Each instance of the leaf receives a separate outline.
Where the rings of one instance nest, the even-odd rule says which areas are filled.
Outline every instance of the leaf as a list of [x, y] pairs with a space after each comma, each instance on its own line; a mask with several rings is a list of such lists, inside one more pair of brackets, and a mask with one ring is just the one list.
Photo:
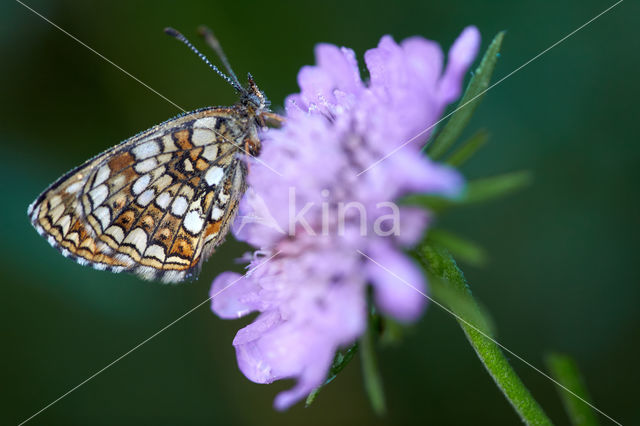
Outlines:
[[488, 201], [508, 195], [529, 185], [533, 180], [530, 172], [526, 171], [517, 171], [496, 176], [478, 179], [469, 182], [463, 194], [457, 198], [450, 198], [429, 194], [411, 194], [401, 199], [400, 203], [404, 205], [410, 205], [425, 208], [435, 212], [440, 212], [447, 208], [466, 205]]
[[446, 161], [446, 163], [452, 166], [457, 167], [461, 166], [477, 152], [486, 142], [489, 135], [487, 131], [483, 130], [479, 130], [471, 137], [461, 144], [462, 145], [453, 152]]
[[[372, 315], [369, 315], [369, 319], [367, 329], [361, 337], [359, 343], [362, 368], [365, 389], [371, 405], [375, 413], [380, 416], [384, 415], [386, 411], [386, 405], [382, 380], [378, 366], [378, 362], [375, 345], [375, 340], [376, 330]], [[369, 294], [369, 304], [371, 299]]]
[[462, 98], [450, 119], [436, 138], [427, 148], [427, 152], [430, 158], [437, 159], [443, 156], [459, 137], [466, 126], [487, 89], [496, 64], [501, 46], [505, 33], [503, 30], [497, 34], [492, 41], [482, 59], [480, 64], [473, 75], [468, 85]]
[[398, 200], [400, 205], [405, 205], [419, 207], [423, 208], [436, 213], [439, 213], [448, 208], [462, 204], [462, 198], [458, 199], [453, 199], [430, 194], [410, 194]]
[[309, 407], [313, 402], [319, 393], [321, 389], [333, 381], [352, 359], [355, 354], [358, 350], [358, 343], [356, 342], [343, 352], [337, 351], [326, 381], [320, 386], [314, 389], [308, 396], [305, 402], [305, 407]]
[[[584, 382], [581, 376], [577, 365], [573, 359], [566, 355], [551, 353], [546, 358], [546, 364], [553, 378], [585, 400], [591, 401]], [[594, 411], [587, 404], [565, 391], [559, 389], [558, 392], [572, 425], [579, 426], [594, 426], [599, 425]]]
[[518, 171], [487, 178], [479, 179], [469, 182], [466, 193], [463, 199], [466, 204], [482, 202], [502, 197], [519, 190], [529, 185], [532, 181], [532, 174], [528, 171]]
[[454, 257], [474, 266], [481, 266], [485, 264], [487, 260], [487, 255], [483, 248], [473, 242], [441, 229], [430, 229], [427, 236], [427, 241], [433, 244], [439, 245], [451, 252]]

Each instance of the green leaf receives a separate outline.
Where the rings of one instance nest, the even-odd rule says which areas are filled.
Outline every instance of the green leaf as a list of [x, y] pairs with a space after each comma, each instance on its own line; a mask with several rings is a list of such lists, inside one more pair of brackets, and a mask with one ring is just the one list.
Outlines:
[[409, 194], [399, 200], [399, 204], [403, 205], [419, 207], [429, 210], [436, 213], [439, 213], [448, 208], [463, 204], [463, 200], [462, 197], [458, 199], [453, 199], [431, 194]]
[[314, 389], [308, 396], [305, 402], [305, 407], [308, 407], [312, 404], [319, 393], [324, 387], [333, 381], [352, 359], [355, 354], [358, 350], [358, 344], [357, 342], [343, 352], [338, 351], [335, 356], [326, 381], [320, 386]]
[[425, 208], [439, 213], [447, 208], [466, 205], [488, 201], [508, 195], [517, 191], [529, 185], [533, 180], [530, 172], [526, 171], [517, 171], [496, 176], [478, 179], [469, 182], [465, 190], [461, 196], [457, 198], [450, 198], [429, 194], [411, 194], [401, 199], [400, 203], [404, 205], [410, 205]]
[[506, 196], [523, 188], [531, 184], [532, 180], [532, 174], [528, 171], [518, 171], [487, 178], [478, 179], [470, 182], [467, 188], [466, 193], [463, 199], [466, 204], [482, 202]]
[[[590, 401], [588, 393], [575, 361], [568, 356], [560, 354], [553, 353], [546, 356], [546, 364], [553, 378], [585, 400]], [[559, 389], [559, 394], [572, 425], [578, 426], [594, 426], [599, 425], [594, 411], [587, 404], [565, 391]]]
[[440, 229], [430, 229], [427, 236], [427, 241], [446, 248], [454, 257], [474, 266], [481, 266], [485, 264], [487, 260], [487, 255], [483, 248], [479, 246], [475, 243], [465, 239], [447, 231]]
[[438, 159], [444, 155], [460, 136], [480, 102], [485, 92], [489, 87], [489, 83], [498, 58], [501, 46], [505, 33], [503, 30], [495, 36], [469, 83], [461, 100], [455, 110], [450, 119], [436, 138], [427, 148], [428, 155], [433, 159]]
[[484, 312], [477, 306], [462, 272], [451, 255], [443, 248], [424, 245], [417, 250], [418, 257], [429, 275], [437, 277], [445, 283], [451, 292], [456, 292], [456, 299], [464, 301], [464, 306], [459, 303], [446, 306], [436, 299], [432, 299], [434, 303], [455, 316], [474, 350], [498, 387], [502, 392], [525, 424], [534, 425], [548, 425], [552, 424], [550, 420], [517, 375], [492, 336], [490, 322]]
[[445, 162], [450, 165], [455, 167], [459, 167], [472, 157], [487, 141], [489, 135], [487, 131], [483, 130], [479, 130], [471, 137], [462, 143], [461, 146], [454, 151]]
[[[374, 315], [369, 315], [369, 317], [367, 329], [361, 338], [359, 343], [365, 389], [372, 407], [375, 413], [380, 416], [385, 414], [386, 410], [386, 406], [382, 380], [379, 370], [375, 345], [376, 327], [374, 323]], [[369, 295], [369, 304], [371, 298]]]

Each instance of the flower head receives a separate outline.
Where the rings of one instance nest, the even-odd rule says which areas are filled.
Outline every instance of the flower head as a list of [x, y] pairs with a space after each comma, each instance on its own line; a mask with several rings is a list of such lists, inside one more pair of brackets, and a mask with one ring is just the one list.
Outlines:
[[[287, 123], [281, 128], [264, 133], [261, 161], [251, 164], [248, 192], [241, 204], [234, 235], [258, 249], [250, 262], [252, 272], [243, 277], [230, 271], [217, 276], [211, 290], [213, 311], [222, 318], [237, 318], [252, 312], [260, 312], [255, 321], [238, 332], [233, 342], [241, 371], [253, 382], [266, 383], [285, 378], [297, 378], [295, 387], [276, 396], [275, 407], [282, 410], [297, 402], [325, 380], [336, 350], [352, 343], [365, 331], [367, 318], [366, 285], [372, 284], [375, 307], [382, 313], [403, 322], [415, 321], [423, 312], [426, 300], [416, 289], [425, 292], [426, 282], [421, 272], [402, 250], [418, 241], [428, 225], [429, 215], [422, 210], [394, 205], [393, 201], [411, 192], [426, 192], [454, 195], [460, 191], [463, 181], [457, 171], [432, 162], [419, 151], [446, 106], [460, 95], [463, 78], [477, 52], [480, 35], [475, 27], [466, 28], [451, 49], [443, 72], [443, 54], [436, 43], [415, 36], [398, 44], [389, 36], [384, 36], [377, 47], [364, 53], [370, 81], [363, 82], [352, 50], [322, 43], [315, 48], [316, 65], [303, 67], [297, 76], [301, 91], [286, 99]], [[368, 261], [362, 254], [382, 261], [397, 277]], [[262, 254], [277, 255], [265, 264]]]

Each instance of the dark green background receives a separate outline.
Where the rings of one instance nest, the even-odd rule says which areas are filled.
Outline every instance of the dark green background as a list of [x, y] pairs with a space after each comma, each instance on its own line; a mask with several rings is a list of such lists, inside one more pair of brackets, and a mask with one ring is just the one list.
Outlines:
[[[474, 292], [491, 313], [498, 327], [498, 340], [539, 368], [547, 351], [558, 350], [573, 355], [581, 367], [596, 405], [624, 424], [640, 423], [638, 400], [640, 329], [638, 254], [638, 135], [639, 3], [628, 0], [489, 92], [470, 126], [490, 129], [491, 142], [463, 171], [472, 178], [520, 169], [533, 170], [536, 183], [514, 197], [448, 215], [440, 224], [487, 247], [492, 260], [485, 268], [464, 267]], [[60, 256], [29, 226], [26, 207], [44, 187], [70, 168], [119, 141], [176, 114], [178, 110], [17, 3], [5, 0], [0, 7], [0, 86], [2, 90], [0, 172], [2, 208], [0, 263], [2, 282], [2, 355], [0, 424], [17, 424], [206, 298], [211, 281], [220, 271], [241, 268], [231, 261], [246, 249], [231, 240], [206, 264], [199, 281], [179, 286], [166, 286], [84, 268]], [[164, 26], [178, 27], [202, 47], [194, 31], [199, 23], [214, 27], [239, 75], [250, 71], [278, 108], [287, 94], [296, 91], [296, 70], [313, 61], [313, 44], [324, 41], [352, 47], [360, 55], [388, 32], [398, 39], [417, 34], [439, 41], [447, 48], [464, 26], [475, 23], [483, 34], [483, 50], [497, 30], [509, 30], [495, 76], [502, 77], [612, 4], [607, 1], [541, 1], [290, 2], [250, 1], [198, 2], [27, 1], [36, 10], [186, 109], [235, 102], [234, 92], [182, 45], [161, 33]], [[274, 395], [292, 382], [256, 386], [238, 372], [231, 343], [236, 330], [248, 321], [220, 321], [204, 306], [35, 418], [32, 424], [401, 424], [515, 424], [517, 417], [484, 370], [453, 319], [433, 305], [401, 346], [381, 350], [381, 361], [390, 414], [380, 420], [373, 415], [362, 390], [359, 360], [351, 364], [308, 410], [299, 405], [282, 414], [271, 409]], [[555, 387], [546, 379], [514, 358], [513, 366], [557, 424], [567, 424]]]

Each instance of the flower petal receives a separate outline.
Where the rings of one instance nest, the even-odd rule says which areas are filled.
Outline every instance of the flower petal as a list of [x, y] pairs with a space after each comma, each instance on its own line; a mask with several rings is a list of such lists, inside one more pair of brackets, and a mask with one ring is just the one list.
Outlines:
[[315, 49], [316, 62], [331, 78], [333, 82], [333, 88], [348, 92], [354, 92], [362, 87], [362, 81], [360, 77], [356, 59], [353, 50], [346, 48], [339, 48], [333, 45], [323, 43], [317, 45]]
[[401, 253], [387, 242], [377, 241], [370, 245], [367, 253], [376, 263], [369, 261], [365, 264], [366, 272], [374, 287], [374, 300], [377, 307], [383, 312], [402, 322], [410, 322], [416, 320], [422, 313], [425, 308], [427, 300], [422, 293], [426, 293], [426, 283], [423, 275], [418, 267], [405, 255]]
[[396, 238], [397, 242], [404, 247], [413, 247], [422, 237], [428, 224], [430, 216], [428, 212], [421, 208], [402, 206], [400, 209], [400, 230], [399, 234]]
[[298, 74], [298, 83], [301, 89], [301, 99], [309, 106], [320, 101], [326, 101], [332, 98], [333, 81], [332, 81], [330, 76], [323, 70], [318, 67], [312, 66], [303, 66]]
[[211, 302], [211, 308], [213, 312], [221, 318], [226, 319], [240, 318], [254, 310], [253, 307], [243, 302], [243, 297], [256, 285], [246, 277], [234, 272], [223, 272], [214, 279], [210, 292]]
[[439, 84], [440, 97], [444, 103], [449, 103], [456, 99], [460, 96], [462, 89], [462, 84], [464, 77], [469, 67], [475, 58], [479, 48], [480, 42], [480, 34], [477, 28], [473, 26], [466, 27], [449, 50], [447, 66]]
[[267, 359], [269, 352], [264, 350], [262, 346], [264, 336], [267, 332], [281, 323], [282, 321], [279, 314], [275, 310], [262, 314], [252, 323], [238, 331], [234, 339], [233, 344], [236, 350], [236, 355], [239, 368], [244, 375], [250, 380], [257, 383], [270, 383], [283, 377], [275, 376], [269, 359]]
[[438, 43], [419, 37], [412, 37], [402, 41], [402, 47], [406, 55], [407, 65], [415, 76], [415, 82], [424, 86], [429, 92], [422, 95], [433, 95], [443, 67], [443, 53]]

